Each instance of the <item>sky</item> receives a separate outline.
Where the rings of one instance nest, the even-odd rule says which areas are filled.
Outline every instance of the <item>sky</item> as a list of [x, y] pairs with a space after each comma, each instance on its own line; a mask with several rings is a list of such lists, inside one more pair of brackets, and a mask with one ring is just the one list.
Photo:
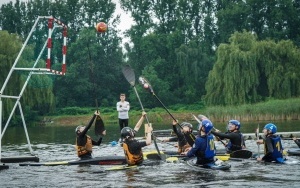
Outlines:
[[[116, 3], [116, 14], [120, 14], [121, 15], [120, 18], [121, 18], [120, 23], [117, 28], [123, 32], [124, 31], [130, 28], [133, 22], [133, 21], [130, 15], [126, 14], [120, 7], [119, 0], [112, 0], [112, 2]], [[0, 0], [0, 7], [3, 4], [7, 3], [11, 1], [12, 1], [14, 4], [16, 0]], [[123, 38], [122, 44], [123, 43], [128, 42], [129, 39]], [[21, 1], [25, 2], [28, 0], [22, 0]], [[40, 16], [44, 16], [46, 15], [42, 15]]]

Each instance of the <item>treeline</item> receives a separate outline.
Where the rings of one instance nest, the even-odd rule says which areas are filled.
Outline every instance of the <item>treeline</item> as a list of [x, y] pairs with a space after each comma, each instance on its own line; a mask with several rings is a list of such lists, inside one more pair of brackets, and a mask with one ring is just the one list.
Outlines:
[[[29, 112], [37, 111], [42, 115], [56, 109], [71, 106], [94, 106], [96, 97], [100, 106], [110, 106], [114, 107], [120, 93], [127, 93], [133, 107], [139, 107], [135, 94], [121, 73], [122, 64], [128, 63], [134, 68], [136, 76], [144, 75], [152, 84], [155, 92], [166, 105], [183, 104], [199, 104], [199, 108], [209, 105], [238, 105], [256, 103], [270, 98], [283, 99], [300, 96], [300, 64], [299, 50], [300, 40], [300, 0], [168, 0], [160, 1], [152, 0], [134, 1], [120, 0], [121, 7], [132, 16], [134, 23], [130, 29], [123, 34], [132, 40], [124, 46], [126, 51], [122, 51], [121, 34], [116, 28], [120, 21], [120, 15], [114, 16], [116, 6], [112, 0], [31, 0], [24, 2], [17, 0], [16, 3], [2, 4], [0, 11], [0, 41], [0, 64], [1, 70], [0, 83], [3, 83], [10, 68], [23, 42], [27, 36], [37, 16], [50, 15], [60, 19], [68, 25], [67, 75], [60, 77], [56, 76], [38, 75], [34, 76], [22, 99]], [[22, 58], [22, 62], [25, 66], [38, 56], [47, 37], [47, 23], [36, 29]], [[62, 61], [61, 44], [55, 41], [61, 41], [61, 34], [57, 30], [53, 37], [52, 59], [55, 59], [54, 67], [58, 67]], [[152, 108], [161, 105], [149, 94], [137, 86], [142, 101], [145, 107]], [[5, 92], [17, 92], [24, 81], [23, 74], [18, 73], [13, 78], [13, 82]], [[108, 23], [108, 31], [103, 34], [96, 33], [94, 26], [99, 20]], [[5, 114], [11, 107], [11, 102], [5, 104]], [[46, 59], [46, 51], [42, 59]], [[7, 50], [8, 46], [13, 49]]]

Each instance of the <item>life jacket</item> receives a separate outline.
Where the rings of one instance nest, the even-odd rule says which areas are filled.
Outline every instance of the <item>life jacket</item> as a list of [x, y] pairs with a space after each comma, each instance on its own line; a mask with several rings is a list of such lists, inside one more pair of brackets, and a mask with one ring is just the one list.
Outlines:
[[195, 138], [196, 140], [195, 135], [191, 134], [193, 133], [188, 132], [186, 133], [184, 133], [184, 135], [185, 139], [190, 146], [193, 146], [195, 142]]
[[87, 138], [85, 146], [78, 146], [77, 143], [77, 138], [76, 141], [76, 149], [78, 157], [79, 157], [88, 153], [92, 153], [92, 140], [90, 136], [86, 135], [86, 140]]
[[[283, 157], [282, 152], [283, 152], [283, 148], [281, 142], [281, 138], [278, 136], [273, 135], [271, 138], [273, 147], [272, 157], [274, 161], [278, 162], [282, 162]], [[267, 148], [266, 142], [265, 144], [265, 154], [269, 152]]]
[[137, 165], [142, 163], [143, 161], [143, 156], [142, 149], [140, 148], [132, 148], [129, 146], [136, 145], [137, 140], [128, 140], [126, 139], [123, 144], [123, 147], [126, 160], [128, 165]]
[[239, 132], [236, 134], [239, 134], [240, 138], [240, 143], [239, 145], [235, 144], [231, 144], [233, 143], [229, 140], [229, 141], [226, 146], [227, 151], [231, 152], [234, 151], [245, 149], [245, 143], [243, 135]]
[[182, 146], [178, 145], [178, 153], [180, 154], [186, 150], [187, 148], [191, 147], [187, 142], [186, 144]]
[[185, 135], [182, 133], [179, 134], [181, 135], [177, 135], [178, 139], [178, 152], [179, 154], [183, 152], [188, 148], [191, 147], [186, 140]]
[[209, 159], [214, 157], [215, 155], [215, 150], [214, 137], [210, 134], [206, 136], [207, 146], [206, 144], [206, 149], [204, 154], [204, 158]]

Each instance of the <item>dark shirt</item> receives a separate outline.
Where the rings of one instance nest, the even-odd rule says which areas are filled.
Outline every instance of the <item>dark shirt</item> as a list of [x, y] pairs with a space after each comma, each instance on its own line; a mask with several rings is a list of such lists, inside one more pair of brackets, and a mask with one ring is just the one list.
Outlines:
[[[273, 135], [270, 135], [272, 136], [269, 136], [264, 139], [265, 149], [265, 154], [262, 158], [262, 160], [267, 162], [276, 161], [276, 157], [275, 158], [273, 151], [274, 153], [275, 148], [274, 147], [273, 140], [271, 140], [277, 136]], [[281, 156], [279, 157], [282, 157], [282, 153]], [[277, 154], [279, 152], [278, 150]], [[274, 154], [276, 155], [276, 153]]]
[[231, 144], [231, 147], [229, 148], [227, 148], [231, 151], [241, 150], [243, 145], [244, 147], [245, 145], [245, 144], [242, 138], [242, 136], [240, 132], [241, 131], [231, 132], [221, 133], [219, 132], [211, 131], [212, 134], [218, 137], [222, 140], [226, 138], [230, 140]]
[[182, 147], [186, 145], [187, 143], [187, 142], [184, 135], [181, 131], [176, 128], [176, 125], [173, 125], [173, 130], [177, 137], [170, 138], [170, 141], [178, 141], [178, 142], [179, 147]]
[[299, 149], [300, 147], [300, 140], [298, 139], [293, 141], [298, 145]]
[[142, 147], [143, 147], [147, 146], [146, 141], [139, 141], [134, 139], [132, 140], [125, 140], [126, 144], [127, 143], [129, 151], [132, 154], [138, 154], [142, 151]]

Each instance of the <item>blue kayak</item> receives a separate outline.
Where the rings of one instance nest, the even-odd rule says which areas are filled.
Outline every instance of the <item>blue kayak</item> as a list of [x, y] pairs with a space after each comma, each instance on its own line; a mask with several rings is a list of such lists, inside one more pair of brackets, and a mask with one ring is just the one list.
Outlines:
[[287, 151], [288, 155], [300, 155], [300, 148], [292, 148], [288, 150]]
[[231, 165], [227, 163], [220, 160], [217, 160], [214, 162], [203, 165], [200, 165], [196, 164], [197, 159], [195, 158], [193, 158], [189, 160], [188, 159], [187, 164], [190, 166], [194, 168], [203, 169], [203, 168], [207, 169], [218, 170], [227, 170], [231, 168]]

